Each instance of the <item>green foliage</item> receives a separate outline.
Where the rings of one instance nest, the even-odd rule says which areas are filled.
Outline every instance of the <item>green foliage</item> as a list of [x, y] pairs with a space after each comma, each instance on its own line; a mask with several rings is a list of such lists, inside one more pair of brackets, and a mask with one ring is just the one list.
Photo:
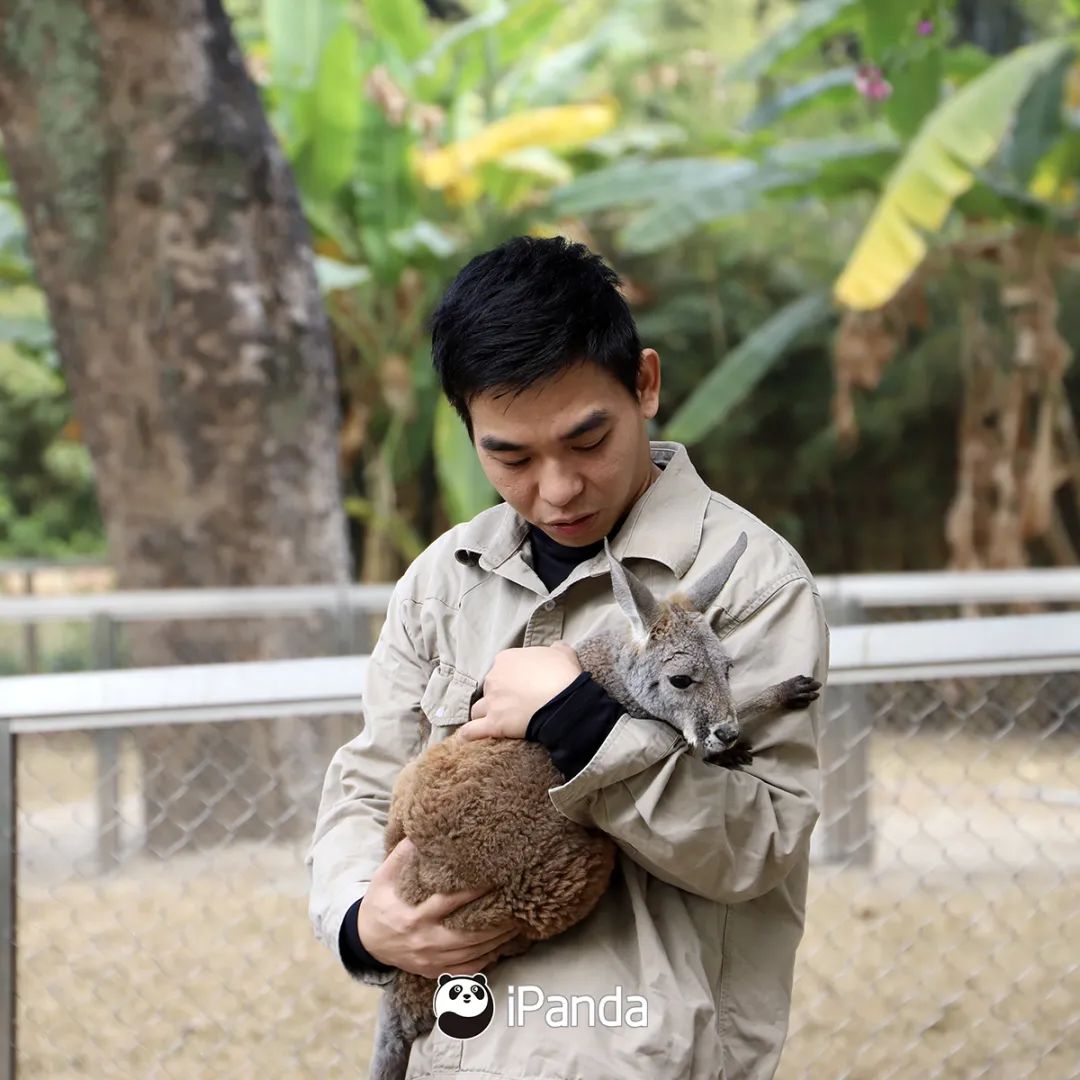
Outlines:
[[306, 185], [314, 198], [330, 198], [354, 173], [358, 164], [359, 140], [362, 122], [362, 103], [359, 90], [361, 69], [359, 41], [356, 28], [342, 21], [336, 28], [323, 48], [313, 89], [309, 116], [310, 138], [303, 157], [297, 167], [305, 173]]
[[[940, 230], [956, 198], [973, 186], [975, 171], [986, 164], [998, 150], [1020, 105], [1035, 91], [1045, 112], [1044, 81], [1053, 80], [1060, 88], [1062, 63], [1071, 61], [1075, 52], [1067, 41], [1053, 39], [1023, 48], [1005, 57], [942, 104], [926, 120], [887, 183], [885, 192], [836, 286], [836, 297], [849, 306], [863, 310], [879, 307], [891, 299], [921, 261], [928, 247], [924, 235]], [[1038, 138], [1046, 126], [1033, 127], [1036, 133], [1026, 132], [1014, 144], [1022, 148], [1015, 161], [1029, 172], [1050, 146]]]
[[481, 467], [477, 456], [464, 425], [454, 409], [444, 397], [440, 396], [435, 411], [435, 432], [434, 443], [436, 467], [444, 497], [448, 503], [448, 513], [451, 523], [469, 520], [477, 513], [499, 501], [497, 496]]
[[561, 213], [582, 213], [645, 206], [617, 235], [620, 248], [635, 253], [654, 251], [682, 242], [705, 226], [756, 207], [772, 192], [787, 198], [804, 191], [814, 191], [819, 184], [840, 188], [861, 186], [867, 173], [879, 175], [883, 161], [892, 161], [893, 146], [890, 142], [838, 137], [818, 140], [808, 140], [766, 148], [756, 160], [744, 158], [673, 158], [654, 160], [635, 158], [598, 169], [554, 191], [551, 204]]
[[[64, 434], [71, 420], [70, 405], [64, 381], [54, 366], [52, 355], [27, 343], [41, 343], [41, 322], [25, 317], [20, 322], [6, 321], [3, 325], [5, 332], [24, 324], [31, 332], [22, 340], [0, 344], [0, 557], [41, 557], [100, 552], [103, 548], [102, 529], [96, 506], [92, 466], [86, 448]], [[7, 297], [6, 306], [26, 305], [26, 296]]]
[[1014, 123], [1002, 151], [1001, 161], [1005, 171], [1020, 187], [1027, 187], [1032, 179], [1038, 164], [1047, 154], [1064, 130], [1063, 111], [1065, 80], [1075, 60], [1072, 49], [1063, 49], [1056, 61], [1049, 65], [1042, 76], [1034, 79], [1016, 111]]
[[766, 130], [781, 118], [790, 119], [810, 107], [820, 107], [826, 104], [830, 107], [855, 101], [855, 83], [856, 69], [848, 66], [830, 69], [781, 90], [762, 100], [742, 122], [741, 129], [749, 133]]
[[103, 529], [96, 503], [92, 465], [86, 449], [72, 437], [71, 403], [55, 350], [43, 296], [36, 285], [28, 254], [25, 229], [5, 167], [0, 186], [0, 278], [6, 287], [0, 294], [0, 558], [42, 557], [100, 553], [104, 548]]
[[[693, 443], [695, 462], [710, 482], [797, 542], [818, 571], [938, 564], [944, 548], [939, 524], [951, 490], [957, 385], [957, 284], [943, 283], [931, 331], [891, 364], [875, 394], [858, 394], [859, 452], [840, 447], [829, 422], [832, 381], [824, 288], [835, 279], [890, 176], [941, 110], [1003, 62], [952, 40], [951, 4], [825, 0], [771, 5], [763, 23], [752, 0], [717, 6], [702, 0], [585, 0], [570, 6], [543, 0], [475, 0], [459, 23], [433, 22], [416, 0], [230, 0], [236, 25], [275, 129], [293, 166], [316, 249], [315, 265], [333, 325], [342, 393], [363, 407], [362, 444], [346, 478], [345, 511], [372, 536], [383, 536], [404, 562], [449, 523], [469, 518], [495, 498], [460, 422], [435, 385], [424, 321], [460, 265], [509, 235], [526, 231], [580, 233], [636, 288], [635, 313], [642, 336], [663, 355], [664, 395], [656, 432]], [[71, 419], [40, 302], [34, 310], [0, 307], [0, 554], [101, 549], [89, 462]], [[1068, 64], [1064, 53], [1016, 96], [1013, 124], [1004, 115], [993, 153], [969, 172], [970, 188], [952, 203], [954, 220], [975, 219], [997, 228], [1028, 220], [1062, 230], [1074, 219], [1080, 144], [1075, 118], [1060, 108]], [[619, 126], [570, 148], [539, 141], [495, 154], [443, 187], [425, 185], [416, 162], [436, 148], [459, 145], [535, 108], [608, 99], [620, 100]], [[0, 202], [0, 282], [31, 284], [22, 226], [8, 187]], [[892, 93], [870, 102], [857, 88], [860, 64], [878, 66]], [[1039, 24], [1063, 33], [1065, 16], [1054, 12]], [[970, 123], [956, 146], [978, 135]]]
[[733, 349], [681, 406], [666, 426], [662, 437], [691, 445], [723, 423], [737, 407], [741, 405], [800, 334], [823, 323], [831, 311], [830, 300], [825, 290], [805, 295], [782, 308]]
[[420, 0], [364, 0], [364, 5], [374, 37], [378, 40], [388, 42], [404, 60], [412, 62], [430, 47], [431, 37], [426, 18], [425, 9]]
[[757, 78], [769, 72], [782, 60], [804, 55], [827, 37], [858, 25], [861, 14], [859, 0], [806, 0], [788, 22], [767, 38], [729, 72], [729, 78], [733, 80], [748, 80]]

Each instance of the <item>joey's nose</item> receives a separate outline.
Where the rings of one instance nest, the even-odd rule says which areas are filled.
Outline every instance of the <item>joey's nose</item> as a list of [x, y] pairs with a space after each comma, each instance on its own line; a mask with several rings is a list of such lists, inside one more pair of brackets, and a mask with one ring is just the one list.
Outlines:
[[739, 729], [737, 723], [733, 720], [728, 720], [714, 728], [713, 737], [726, 746], [732, 745], [737, 739], [739, 735]]

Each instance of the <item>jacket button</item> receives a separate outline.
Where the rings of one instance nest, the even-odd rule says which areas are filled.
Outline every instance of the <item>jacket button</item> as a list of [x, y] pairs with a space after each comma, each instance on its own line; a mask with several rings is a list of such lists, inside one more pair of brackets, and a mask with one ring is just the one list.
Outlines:
[[554, 609], [556, 605], [554, 600], [549, 600], [543, 605], [545, 610], [550, 611]]

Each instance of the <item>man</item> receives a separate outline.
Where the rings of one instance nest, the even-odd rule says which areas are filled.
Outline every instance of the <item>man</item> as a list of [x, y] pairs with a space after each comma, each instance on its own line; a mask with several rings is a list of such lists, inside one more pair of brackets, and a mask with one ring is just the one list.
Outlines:
[[[736, 662], [730, 679], [736, 702], [796, 674], [826, 681], [828, 635], [819, 594], [802, 559], [780, 536], [700, 480], [682, 444], [648, 441], [646, 422], [658, 412], [661, 367], [656, 350], [642, 347], [614, 273], [581, 244], [519, 236], [466, 264], [432, 317], [433, 360], [446, 396], [462, 416], [484, 471], [504, 501], [443, 534], [414, 561], [397, 584], [368, 669], [362, 730], [331, 760], [308, 862], [312, 869], [311, 914], [317, 935], [362, 983], [386, 984], [398, 968], [429, 976], [484, 972], [497, 1005], [492, 1023], [480, 1036], [458, 1041], [436, 1029], [413, 1045], [408, 1077], [652, 1080], [761, 1080], [773, 1076], [787, 1030], [794, 959], [804, 920], [810, 834], [818, 816], [820, 698], [806, 711], [772, 711], [743, 725], [754, 759], [740, 771], [704, 763], [665, 724], [627, 716], [579, 664], [571, 643], [588, 635], [614, 601], [603, 543], [660, 597], [701, 577], [745, 530], [749, 548], [706, 616]], [[570, 819], [611, 834], [620, 851], [610, 887], [593, 913], [571, 930], [516, 957], [490, 962], [512, 927], [457, 933], [440, 925], [446, 914], [486, 890], [437, 895], [414, 907], [398, 900], [393, 881], [413, 849], [406, 838], [384, 860], [382, 838], [394, 778], [427, 744], [449, 737], [528, 738], [546, 746], [567, 782], [548, 790], [554, 806]]]

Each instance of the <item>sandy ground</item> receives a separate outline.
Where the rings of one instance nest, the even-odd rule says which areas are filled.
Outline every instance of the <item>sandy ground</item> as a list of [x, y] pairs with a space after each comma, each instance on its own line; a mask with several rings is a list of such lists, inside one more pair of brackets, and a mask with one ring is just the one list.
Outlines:
[[[112, 591], [116, 586], [116, 576], [112, 567], [88, 565], [80, 567], [52, 567], [35, 569], [33, 573], [33, 595], [67, 595], [73, 593], [99, 592]], [[0, 595], [27, 595], [25, 571], [2, 571], [0, 575]]]
[[[867, 870], [814, 865], [805, 939], [799, 955], [791, 1031], [777, 1080], [923, 1080], [927, 1078], [1073, 1080], [1080, 1075], [1080, 737], [975, 738], [878, 734], [873, 741], [875, 861]], [[19, 774], [21, 818], [18, 942], [19, 1075], [30, 1077], [288, 1077], [365, 1075], [378, 992], [352, 982], [313, 937], [306, 915], [307, 880], [299, 845], [243, 846], [156, 863], [134, 856], [107, 876], [94, 873], [93, 760], [88, 740], [66, 736], [24, 742]], [[126, 841], [134, 848], [139, 829], [134, 775], [125, 766]]]

